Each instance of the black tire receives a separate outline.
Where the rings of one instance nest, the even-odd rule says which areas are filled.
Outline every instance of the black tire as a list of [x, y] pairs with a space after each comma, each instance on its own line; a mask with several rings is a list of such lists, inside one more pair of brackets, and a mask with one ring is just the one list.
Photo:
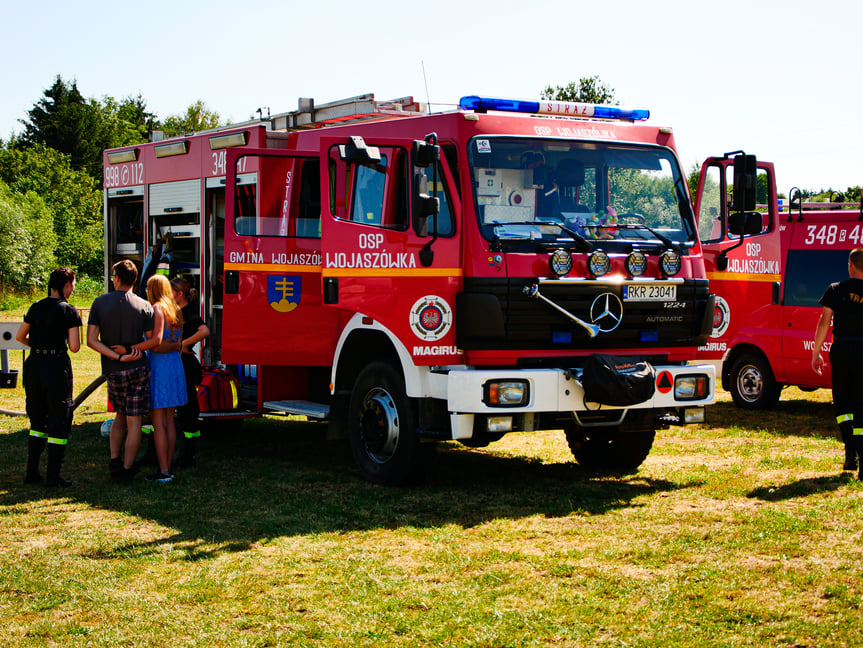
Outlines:
[[400, 486], [418, 481], [422, 475], [423, 464], [419, 438], [416, 431], [417, 425], [416, 411], [411, 401], [405, 394], [404, 382], [399, 372], [385, 362], [374, 362], [365, 367], [358, 376], [351, 394], [348, 412], [348, 434], [353, 456], [363, 477], [373, 483], [390, 486]]
[[775, 406], [779, 399], [781, 391], [781, 385], [777, 384], [770, 366], [766, 359], [756, 354], [745, 354], [736, 360], [732, 366], [730, 375], [729, 386], [733, 400], [738, 407], [751, 410], [760, 409], [769, 409]]
[[582, 428], [573, 423], [565, 426], [564, 430], [570, 450], [579, 465], [589, 470], [613, 472], [633, 472], [640, 466], [649, 454], [655, 437], [655, 430], [624, 431], [619, 427], [597, 428]]

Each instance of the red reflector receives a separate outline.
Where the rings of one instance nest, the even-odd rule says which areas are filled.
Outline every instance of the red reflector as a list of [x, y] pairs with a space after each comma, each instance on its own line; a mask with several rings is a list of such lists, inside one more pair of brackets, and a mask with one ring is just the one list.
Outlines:
[[373, 318], [367, 317], [363, 317], [362, 320], [362, 324], [365, 325], [372, 325], [374, 322]]

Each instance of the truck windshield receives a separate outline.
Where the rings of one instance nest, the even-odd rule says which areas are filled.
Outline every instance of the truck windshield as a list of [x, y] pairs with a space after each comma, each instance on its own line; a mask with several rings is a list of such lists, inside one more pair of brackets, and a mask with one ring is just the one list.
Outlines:
[[471, 172], [474, 181], [476, 210], [483, 235], [490, 240], [540, 240], [545, 242], [584, 239], [588, 241], [670, 243], [684, 245], [695, 240], [694, 221], [677, 161], [669, 150], [657, 147], [539, 139], [480, 137], [472, 140], [470, 147]]

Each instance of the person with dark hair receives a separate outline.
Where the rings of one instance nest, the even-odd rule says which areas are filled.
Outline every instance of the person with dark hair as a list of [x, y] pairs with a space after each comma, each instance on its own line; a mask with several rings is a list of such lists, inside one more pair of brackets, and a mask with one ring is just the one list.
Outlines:
[[150, 411], [150, 368], [144, 352], [158, 346], [162, 340], [161, 330], [154, 331], [154, 314], [152, 306], [131, 291], [138, 277], [137, 268], [128, 258], [113, 265], [111, 278], [114, 290], [98, 297], [92, 304], [87, 329], [87, 345], [101, 354], [102, 370], [107, 378], [109, 400], [116, 414], [110, 429], [110, 458], [109, 469], [112, 477], [119, 483], [130, 483], [136, 472], [134, 461], [140, 445], [142, 416]]
[[40, 457], [47, 445], [48, 455], [45, 487], [68, 487], [72, 482], [60, 477], [60, 467], [63, 460], [71, 429], [73, 411], [72, 407], [73, 372], [67, 349], [75, 353], [80, 349], [80, 334], [81, 318], [76, 308], [67, 302], [75, 287], [75, 272], [69, 267], [58, 267], [49, 276], [47, 297], [31, 305], [16, 335], [16, 340], [31, 349], [23, 365], [23, 385], [25, 390], [26, 410], [30, 423], [27, 463], [24, 482], [29, 484], [43, 482], [39, 470]]
[[863, 246], [850, 251], [848, 268], [849, 279], [829, 285], [819, 302], [823, 308], [816, 330], [812, 358], [812, 369], [821, 375], [824, 364], [821, 349], [827, 338], [832, 320], [833, 328], [833, 340], [829, 352], [834, 409], [845, 449], [845, 459], [843, 470], [858, 470], [858, 479], [863, 480], [863, 373], [860, 369], [860, 360], [863, 355]]
[[178, 430], [183, 432], [182, 452], [175, 462], [178, 467], [194, 466], [197, 444], [201, 433], [198, 419], [200, 414], [197, 397], [197, 387], [202, 379], [202, 368], [194, 349], [196, 344], [210, 335], [209, 329], [199, 314], [196, 304], [191, 304], [191, 286], [188, 280], [181, 278], [176, 278], [171, 281], [173, 296], [182, 313], [183, 323], [182, 340], [180, 344], [181, 357], [183, 365], [187, 396], [187, 404], [177, 409]]

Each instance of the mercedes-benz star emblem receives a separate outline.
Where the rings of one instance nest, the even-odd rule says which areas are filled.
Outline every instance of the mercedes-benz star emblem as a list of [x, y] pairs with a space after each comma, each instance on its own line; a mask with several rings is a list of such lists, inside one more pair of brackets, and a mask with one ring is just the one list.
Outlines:
[[606, 292], [599, 295], [593, 300], [590, 310], [591, 322], [599, 326], [600, 331], [606, 333], [612, 332], [619, 326], [622, 321], [623, 313], [623, 305], [620, 299], [614, 293]]

